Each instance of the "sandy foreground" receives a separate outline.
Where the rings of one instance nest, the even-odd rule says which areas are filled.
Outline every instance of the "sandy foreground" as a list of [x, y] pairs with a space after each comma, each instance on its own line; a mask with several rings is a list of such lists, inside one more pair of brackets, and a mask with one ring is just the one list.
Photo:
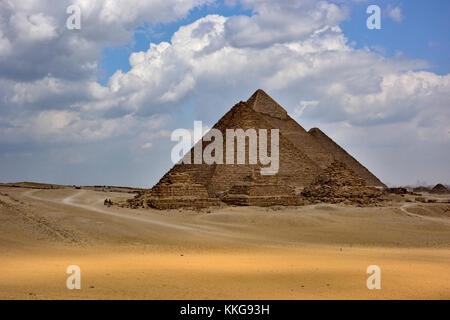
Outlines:
[[[313, 205], [296, 208], [248, 208], [228, 207], [198, 211], [170, 211], [138, 210], [103, 206], [103, 200], [108, 197], [117, 202], [133, 196], [131, 194], [70, 189], [48, 190], [0, 187], [0, 299], [450, 299], [450, 204], [405, 202], [403, 198], [381, 207], [362, 208], [340, 205]], [[67, 290], [66, 285], [66, 267], [77, 264], [81, 269], [81, 290]], [[378, 265], [381, 269], [381, 290], [368, 290], [366, 268], [370, 265]]]

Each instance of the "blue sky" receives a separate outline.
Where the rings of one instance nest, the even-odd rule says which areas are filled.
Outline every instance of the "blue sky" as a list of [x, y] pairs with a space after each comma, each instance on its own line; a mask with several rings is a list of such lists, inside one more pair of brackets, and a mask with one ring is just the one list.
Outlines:
[[[212, 125], [239, 100], [246, 100], [257, 88], [262, 88], [280, 103], [304, 128], [319, 127], [385, 182], [392, 185], [441, 182], [450, 184], [450, 108], [449, 19], [450, 1], [388, 0], [375, 1], [307, 0], [185, 0], [130, 0], [126, 2], [97, 1], [95, 7], [79, 0], [8, 2], [0, 1], [0, 181], [36, 181], [79, 185], [100, 184], [151, 187], [170, 167], [171, 131], [180, 127], [192, 129], [194, 120], [202, 120], [205, 125]], [[83, 25], [79, 31], [65, 28], [67, 5], [80, 5]], [[379, 5], [382, 13], [380, 30], [368, 30], [366, 8], [372, 4]]]
[[243, 15], [252, 16], [252, 11], [243, 7], [238, 3], [232, 6], [224, 4], [223, 0], [216, 3], [194, 8], [187, 16], [177, 21], [170, 23], [152, 25], [146, 22], [144, 26], [137, 27], [134, 32], [132, 41], [123, 45], [105, 48], [102, 53], [98, 81], [103, 84], [107, 82], [110, 76], [117, 70], [130, 71], [129, 57], [132, 52], [144, 51], [148, 50], [149, 42], [158, 43], [163, 41], [170, 42], [172, 36], [181, 26], [189, 24], [204, 16], [211, 14], [217, 14], [228, 17], [235, 15]]
[[[407, 57], [427, 60], [430, 66], [429, 70], [439, 74], [447, 74], [450, 70], [450, 39], [449, 35], [450, 23], [448, 16], [450, 9], [450, 2], [445, 0], [422, 1], [418, 0], [410, 1], [374, 1], [369, 3], [378, 4], [382, 9], [382, 30], [371, 30], [361, 27], [365, 22], [368, 16], [366, 13], [367, 3], [363, 2], [354, 4], [351, 13], [350, 20], [344, 22], [340, 25], [350, 41], [356, 41], [356, 48], [380, 46], [387, 56], [392, 56], [401, 51]], [[394, 21], [388, 17], [385, 10], [389, 5], [401, 8], [403, 18], [401, 22]]]
[[[340, 25], [350, 42], [354, 41], [356, 48], [370, 47], [380, 51], [383, 55], [392, 56], [401, 53], [407, 57], [426, 60], [429, 64], [429, 70], [438, 74], [446, 74], [450, 72], [450, 20], [448, 16], [450, 9], [450, 1], [442, 0], [423, 1], [419, 0], [401, 1], [384, 1], [360, 2], [352, 3], [350, 7], [351, 13], [350, 18]], [[221, 0], [219, 4], [211, 5], [205, 5], [199, 8], [195, 8], [187, 17], [168, 24], [159, 24], [151, 26], [147, 22], [145, 26], [136, 28], [133, 36], [133, 40], [126, 44], [103, 49], [98, 79], [100, 83], [105, 84], [113, 73], [117, 70], [130, 71], [129, 57], [132, 52], [146, 51], [150, 42], [157, 43], [164, 41], [170, 42], [173, 33], [177, 31], [179, 27], [190, 23], [209, 14], [217, 14], [225, 16], [242, 15], [252, 16], [252, 11], [243, 7], [239, 3], [235, 6], [227, 6]], [[366, 9], [369, 3], [379, 5], [382, 10], [382, 30], [370, 30], [365, 27], [368, 16]], [[387, 16], [386, 9], [389, 5], [401, 8], [404, 17], [400, 23], [393, 20]]]

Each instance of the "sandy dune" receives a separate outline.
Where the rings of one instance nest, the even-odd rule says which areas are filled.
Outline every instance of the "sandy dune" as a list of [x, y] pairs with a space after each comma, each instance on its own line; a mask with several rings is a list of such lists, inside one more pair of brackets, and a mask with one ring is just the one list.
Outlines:
[[[450, 298], [450, 208], [449, 204], [422, 204], [400, 201], [382, 207], [360, 208], [336, 205], [318, 205], [295, 208], [244, 208], [230, 207], [199, 211], [169, 211], [135, 210], [113, 206], [108, 208], [102, 204], [106, 196], [116, 201], [127, 199], [131, 194], [69, 189], [43, 190], [35, 189], [0, 187], [0, 299], [92, 299], [96, 298], [153, 299], [346, 299], [350, 298], [371, 299], [399, 299]], [[82, 274], [82, 290], [66, 290], [66, 267], [74, 264], [80, 266]], [[373, 264], [380, 266], [382, 273], [381, 290], [367, 290], [366, 285], [366, 267]]]

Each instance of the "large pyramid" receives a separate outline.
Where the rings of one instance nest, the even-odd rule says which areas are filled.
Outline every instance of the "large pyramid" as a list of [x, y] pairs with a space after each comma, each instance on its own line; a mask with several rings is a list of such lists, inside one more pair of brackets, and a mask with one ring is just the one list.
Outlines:
[[361, 164], [353, 157], [318, 128], [313, 128], [309, 130], [309, 134], [316, 138], [319, 142], [329, 153], [333, 155], [335, 159], [342, 161], [344, 163], [364, 180], [368, 186], [382, 187], [386, 187], [382, 182], [365, 167]]
[[[205, 188], [209, 198], [222, 200], [226, 203], [241, 205], [297, 205], [301, 203], [301, 191], [315, 181], [322, 172], [334, 164], [335, 160], [340, 160], [347, 165], [348, 159], [343, 159], [338, 153], [330, 152], [330, 148], [313, 134], [309, 133], [290, 117], [284, 109], [266, 93], [259, 89], [245, 102], [239, 102], [220, 119], [213, 127], [223, 134], [223, 149], [225, 155], [226, 151], [225, 135], [227, 129], [269, 129], [279, 129], [279, 172], [273, 176], [260, 176], [260, 170], [265, 167], [259, 161], [255, 164], [248, 164], [248, 142], [246, 146], [245, 164], [194, 164], [194, 146], [191, 151], [191, 164], [179, 163], [163, 176], [159, 182], [148, 192], [137, 196], [133, 203], [142, 203], [142, 199], [149, 199], [144, 201], [143, 206], [158, 207], [155, 203], [167, 203], [172, 198], [157, 200], [165, 195], [159, 191], [163, 190], [177, 190], [176, 205], [167, 205], [167, 207], [192, 207], [194, 202], [198, 204], [209, 203], [203, 199], [206, 195], [199, 193], [201, 199], [197, 201], [193, 200], [192, 188], [186, 188], [186, 200], [183, 204], [183, 196], [180, 192], [181, 185], [171, 186], [172, 177], [180, 174], [189, 176], [185, 181]], [[350, 173], [368, 185], [384, 186], [381, 182], [363, 167], [356, 160], [350, 163]], [[202, 140], [198, 141], [203, 151], [211, 142]], [[270, 150], [271, 141], [268, 133], [268, 145]], [[358, 176], [358, 171], [365, 174]], [[235, 160], [237, 151], [235, 147]]]
[[324, 169], [332, 163], [334, 159], [333, 155], [331, 154], [302, 127], [297, 122], [291, 118], [283, 108], [266, 93], [263, 90], [259, 89], [248, 99], [247, 103], [251, 108], [260, 114], [262, 118], [272, 125], [275, 128], [279, 128], [282, 135], [286, 137], [297, 149], [302, 151], [321, 168]]

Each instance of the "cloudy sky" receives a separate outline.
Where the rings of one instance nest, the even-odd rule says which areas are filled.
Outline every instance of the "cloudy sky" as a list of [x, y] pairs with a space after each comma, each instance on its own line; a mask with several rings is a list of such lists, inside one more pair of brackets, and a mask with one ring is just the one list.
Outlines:
[[[170, 141], [170, 132], [177, 128], [193, 128], [193, 120], [202, 120], [205, 125], [212, 125], [239, 100], [246, 100], [257, 88], [262, 88], [278, 101], [304, 128], [319, 127], [359, 160], [386, 183], [392, 185], [441, 182], [450, 184], [450, 19], [450, 0], [409, 1], [225, 0], [58, 0], [0, 0], [0, 181], [36, 181], [65, 184], [151, 186], [171, 167], [170, 152], [175, 143]], [[381, 7], [381, 31], [366, 28], [367, 8], [372, 3]], [[73, 4], [81, 7], [81, 30], [68, 30], [66, 8]]]

